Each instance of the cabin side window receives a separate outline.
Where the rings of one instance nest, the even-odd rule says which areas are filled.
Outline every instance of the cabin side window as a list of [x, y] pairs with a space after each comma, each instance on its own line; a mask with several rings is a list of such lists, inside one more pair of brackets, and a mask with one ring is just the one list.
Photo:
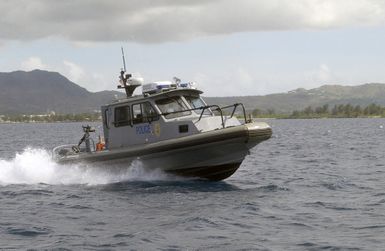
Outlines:
[[180, 97], [170, 97], [168, 98], [156, 100], [156, 104], [159, 108], [166, 119], [170, 119], [178, 117], [186, 116], [191, 114], [191, 111], [185, 111], [189, 109], [188, 108], [187, 106]]
[[152, 105], [148, 102], [143, 102], [145, 103], [134, 104], [132, 107], [133, 120], [133, 124], [146, 123], [147, 123], [158, 120], [159, 119], [159, 115], [156, 112]]
[[130, 110], [129, 106], [122, 106], [120, 107], [116, 107], [115, 110], [115, 119], [114, 121], [115, 127], [118, 127], [130, 125]]

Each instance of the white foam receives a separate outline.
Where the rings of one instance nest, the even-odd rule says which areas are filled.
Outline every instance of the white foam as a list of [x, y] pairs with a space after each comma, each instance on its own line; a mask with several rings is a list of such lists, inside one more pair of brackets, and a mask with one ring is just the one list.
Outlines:
[[140, 161], [134, 161], [129, 168], [118, 171], [111, 171], [111, 168], [95, 167], [96, 166], [78, 164], [70, 165], [60, 165], [53, 160], [50, 152], [45, 150], [28, 148], [21, 153], [17, 153], [14, 159], [8, 160], [4, 160], [0, 159], [0, 185], [19, 184], [35, 184], [42, 183], [55, 185], [58, 184], [87, 184], [92, 185], [113, 183], [117, 182], [133, 180], [166, 180], [174, 178], [156, 169], [152, 171], [145, 170], [142, 166]]

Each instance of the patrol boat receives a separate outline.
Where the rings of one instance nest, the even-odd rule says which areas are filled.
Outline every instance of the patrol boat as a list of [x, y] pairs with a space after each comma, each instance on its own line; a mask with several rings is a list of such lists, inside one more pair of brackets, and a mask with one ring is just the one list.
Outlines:
[[[165, 172], [183, 176], [196, 177], [211, 180], [222, 180], [232, 175], [239, 167], [251, 148], [271, 137], [273, 129], [265, 122], [253, 122], [247, 118], [243, 104], [239, 103], [223, 107], [216, 105], [207, 105], [200, 95], [202, 91], [198, 90], [193, 82], [183, 83], [175, 77], [173, 81], [166, 81], [143, 84], [143, 79], [134, 77], [122, 70], [120, 74], [120, 84], [118, 88], [125, 89], [126, 97], [102, 106], [101, 111], [105, 143], [100, 141], [96, 145], [89, 134], [95, 130], [89, 126], [83, 126], [84, 134], [78, 145], [57, 146], [53, 151], [55, 160], [60, 163], [80, 162], [97, 163], [105, 168], [129, 168], [132, 161], [139, 160], [146, 169], [160, 169]], [[133, 95], [135, 89], [142, 85], [142, 95]], [[236, 117], [243, 116], [242, 123]]]

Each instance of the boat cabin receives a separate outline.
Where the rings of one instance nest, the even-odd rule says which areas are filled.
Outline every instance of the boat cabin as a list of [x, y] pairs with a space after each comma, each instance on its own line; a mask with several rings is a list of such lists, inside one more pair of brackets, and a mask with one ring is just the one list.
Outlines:
[[212, 130], [220, 129], [226, 127], [240, 125], [240, 123], [234, 116], [234, 110], [231, 116], [224, 116], [221, 109], [217, 106], [208, 106], [200, 96], [202, 92], [196, 89], [194, 83], [175, 83], [164, 81], [143, 85], [142, 95], [132, 96], [116, 101], [101, 108], [106, 149], [113, 149], [136, 145], [142, 145], [148, 143], [153, 143], [168, 139], [177, 138]]

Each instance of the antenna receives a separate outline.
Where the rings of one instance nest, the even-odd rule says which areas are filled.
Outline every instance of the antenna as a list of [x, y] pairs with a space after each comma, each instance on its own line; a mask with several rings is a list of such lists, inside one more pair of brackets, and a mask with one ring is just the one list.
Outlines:
[[127, 98], [131, 97], [136, 88], [141, 85], [141, 82], [136, 79], [132, 79], [132, 74], [126, 74], [126, 65], [123, 47], [121, 47], [122, 57], [124, 69], [121, 69], [120, 74], [120, 81], [121, 85], [118, 85], [118, 89], [125, 89], [126, 94]]
[[123, 64], [124, 68], [124, 72], [126, 72], [126, 65], [124, 53], [123, 47], [121, 47], [122, 55]]

